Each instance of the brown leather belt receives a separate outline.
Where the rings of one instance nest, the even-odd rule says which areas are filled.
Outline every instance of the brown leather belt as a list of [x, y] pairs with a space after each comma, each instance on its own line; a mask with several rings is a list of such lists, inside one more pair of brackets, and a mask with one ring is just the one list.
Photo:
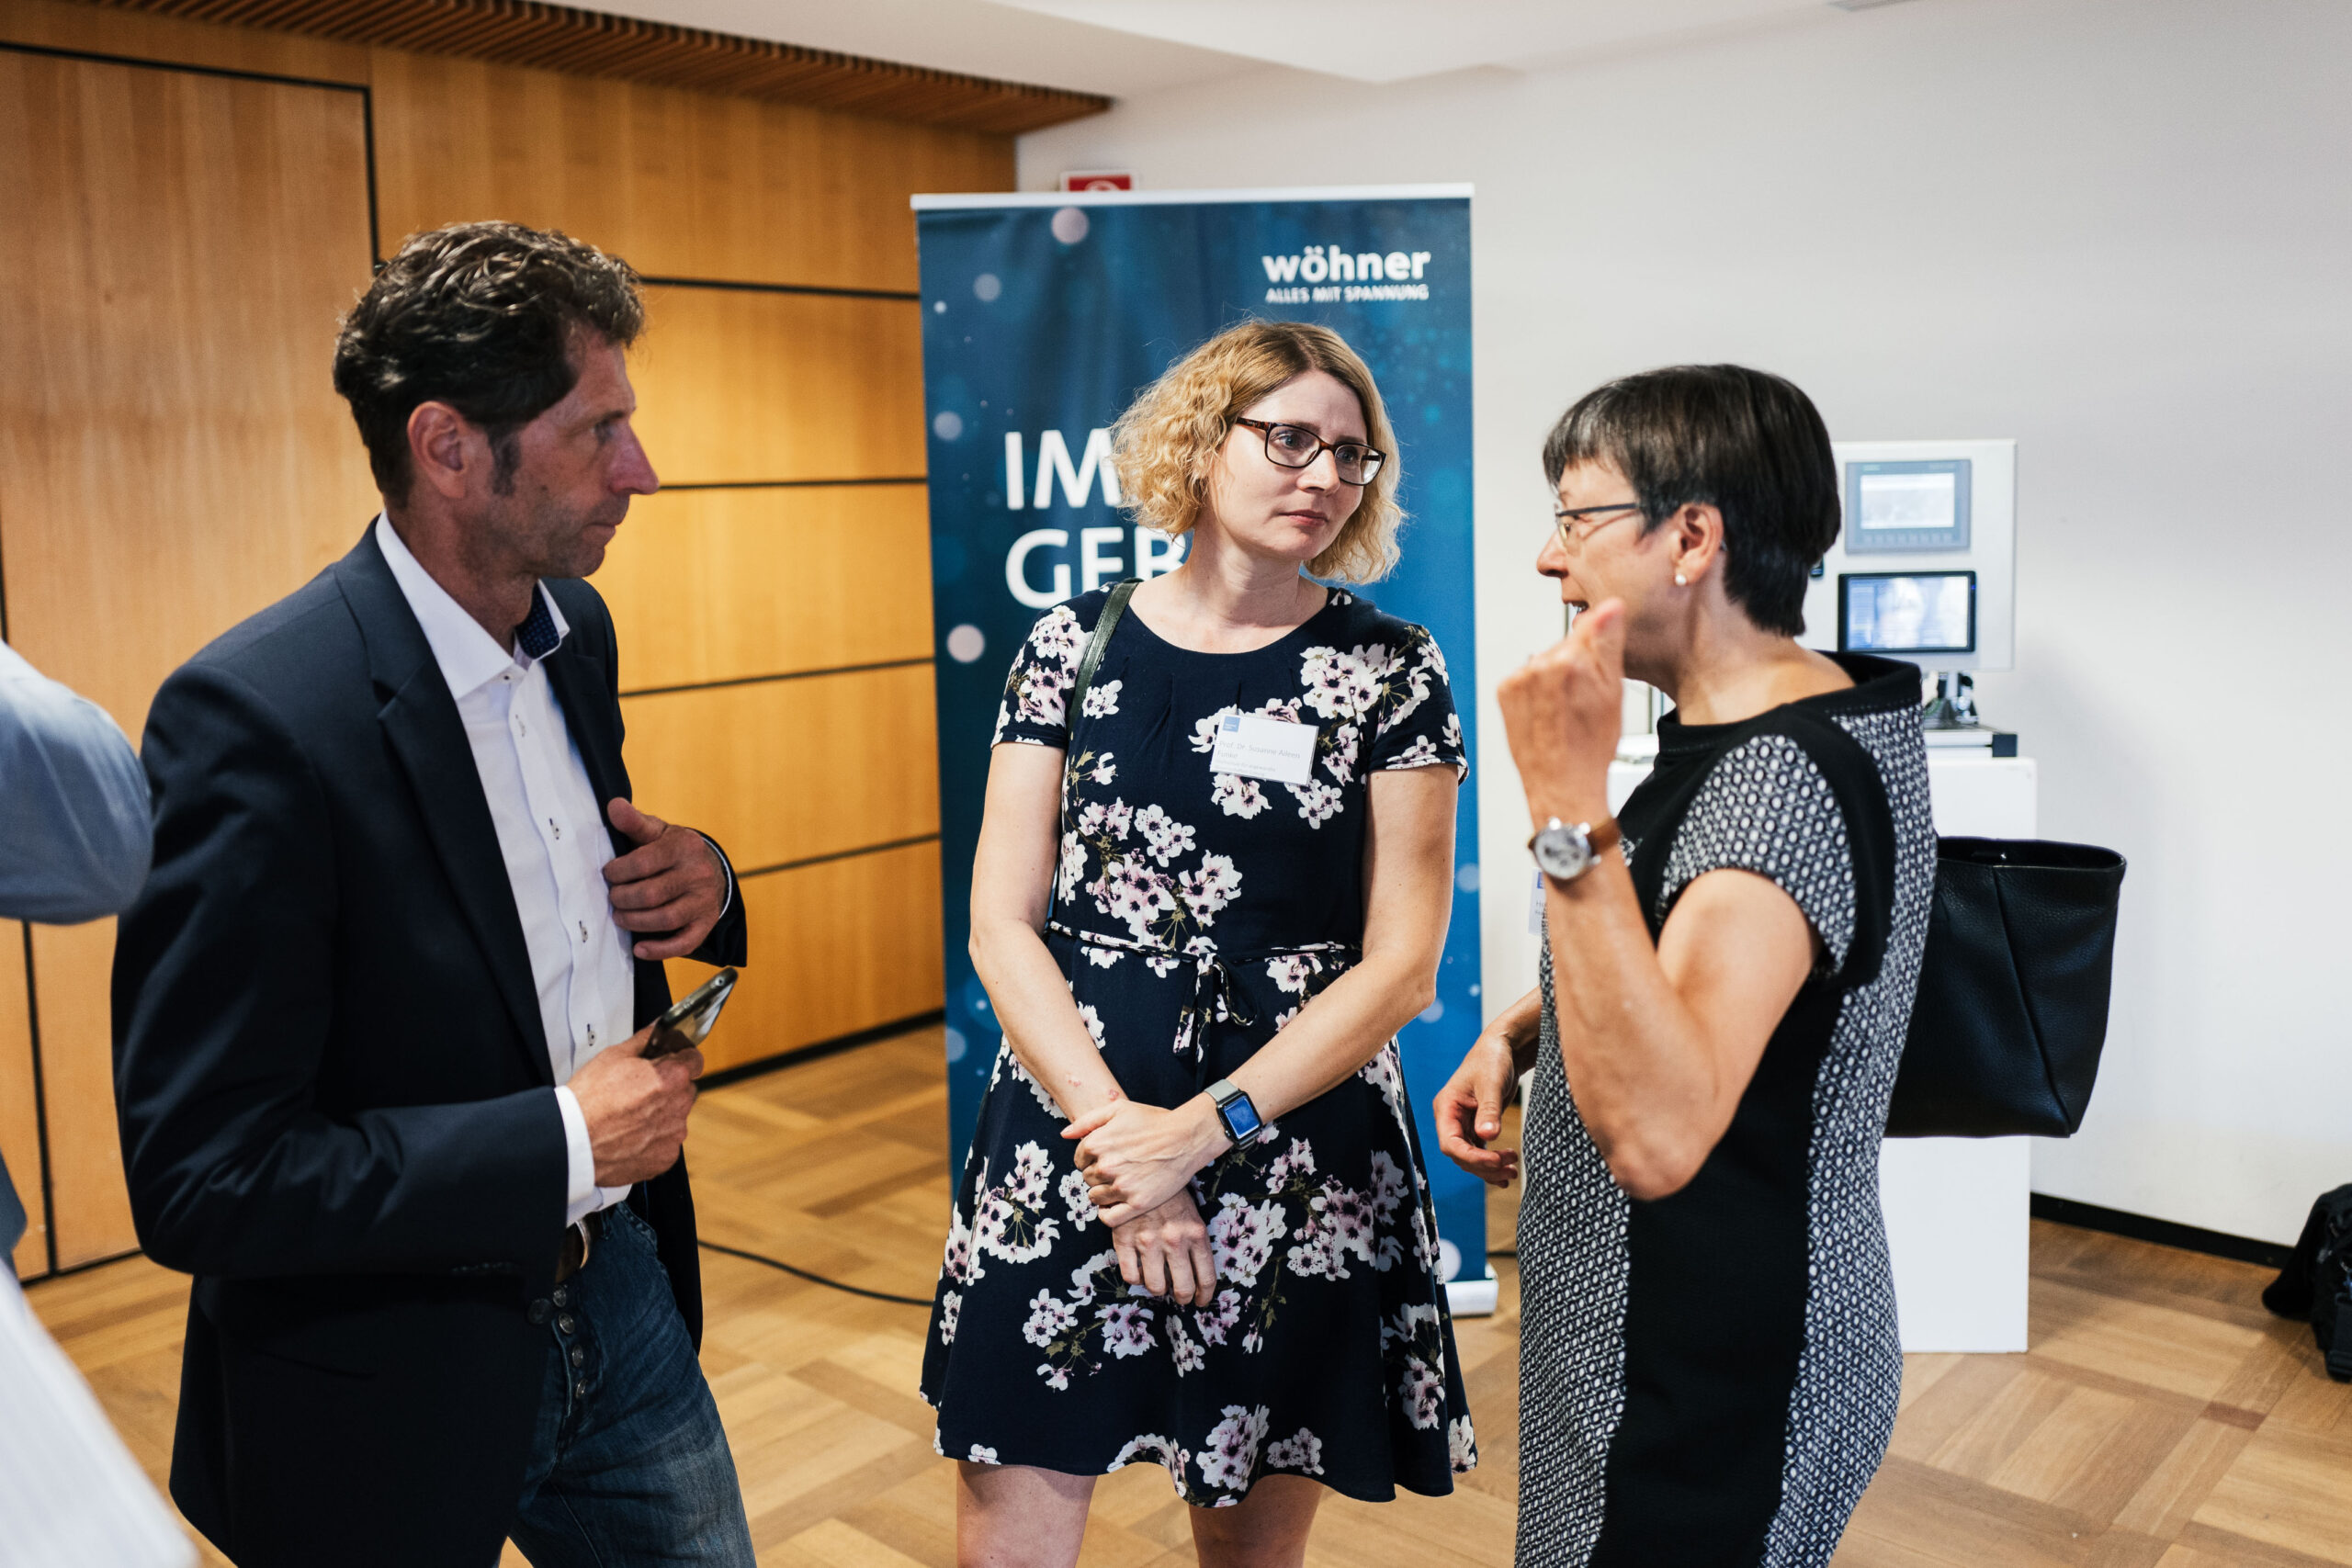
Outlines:
[[594, 1244], [601, 1235], [603, 1215], [601, 1212], [588, 1215], [581, 1224], [568, 1227], [565, 1233], [562, 1251], [554, 1278], [555, 1283], [560, 1285], [578, 1273], [585, 1265], [593, 1252]]

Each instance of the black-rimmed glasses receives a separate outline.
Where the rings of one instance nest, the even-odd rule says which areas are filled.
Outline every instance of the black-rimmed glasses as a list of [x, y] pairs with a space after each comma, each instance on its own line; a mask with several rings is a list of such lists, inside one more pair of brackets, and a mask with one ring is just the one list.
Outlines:
[[1299, 469], [1310, 467], [1325, 450], [1333, 454], [1337, 476], [1341, 482], [1360, 487], [1370, 482], [1385, 461], [1385, 455], [1362, 443], [1349, 441], [1334, 444], [1323, 442], [1317, 433], [1298, 425], [1244, 419], [1236, 419], [1233, 423], [1263, 433], [1267, 458], [1280, 467]]
[[1600, 529], [1623, 518], [1613, 517], [1605, 522], [1596, 523], [1589, 521], [1599, 514], [1613, 513], [1639, 515], [1645, 514], [1639, 503], [1606, 503], [1577, 508], [1555, 508], [1554, 513], [1557, 532], [1564, 548], [1580, 546]]

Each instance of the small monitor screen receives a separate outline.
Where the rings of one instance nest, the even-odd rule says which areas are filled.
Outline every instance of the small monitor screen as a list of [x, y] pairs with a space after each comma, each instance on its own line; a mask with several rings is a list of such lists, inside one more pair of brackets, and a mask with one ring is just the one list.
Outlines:
[[1975, 573], [1972, 571], [1843, 574], [1839, 575], [1839, 650], [1865, 653], [1966, 653], [1975, 651]]
[[1968, 549], [1971, 539], [1971, 461], [1963, 459], [1859, 461], [1847, 463], [1844, 545], [1847, 554], [1950, 552]]
[[1955, 513], [1957, 476], [1950, 471], [1864, 473], [1859, 477], [1860, 507], [1857, 526], [1864, 532], [1951, 527]]

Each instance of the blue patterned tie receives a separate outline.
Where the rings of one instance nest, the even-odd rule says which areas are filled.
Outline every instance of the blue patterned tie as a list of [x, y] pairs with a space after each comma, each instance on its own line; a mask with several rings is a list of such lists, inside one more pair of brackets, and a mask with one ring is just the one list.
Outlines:
[[518, 644], [525, 654], [534, 660], [542, 660], [554, 651], [561, 640], [545, 592], [535, 585], [532, 612], [528, 617], [515, 628]]

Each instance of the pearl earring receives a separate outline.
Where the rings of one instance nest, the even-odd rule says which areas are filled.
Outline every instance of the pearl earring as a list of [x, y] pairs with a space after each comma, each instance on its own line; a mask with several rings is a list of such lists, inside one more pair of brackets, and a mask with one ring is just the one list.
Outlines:
[[1677, 586], [1687, 586], [1687, 579], [1684, 573], [1677, 572], [1674, 580]]

